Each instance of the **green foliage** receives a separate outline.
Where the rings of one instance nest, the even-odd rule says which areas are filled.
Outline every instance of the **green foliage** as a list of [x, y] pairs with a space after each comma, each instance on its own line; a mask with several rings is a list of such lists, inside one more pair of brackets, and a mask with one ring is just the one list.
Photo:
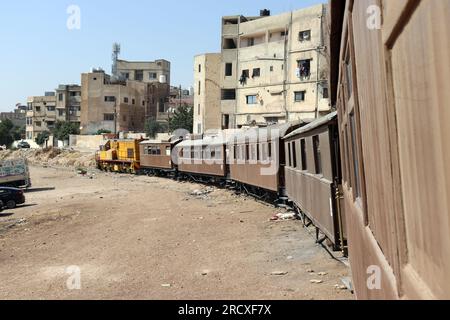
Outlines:
[[176, 112], [175, 110], [174, 116], [170, 119], [169, 124], [169, 128], [171, 132], [174, 132], [175, 130], [182, 129], [189, 131], [191, 133], [193, 132], [193, 128], [194, 112], [193, 107], [186, 105], [180, 107]]
[[99, 129], [101, 130], [98, 130], [96, 134], [98, 135], [109, 134], [113, 133], [109, 130], [103, 129]]
[[36, 138], [35, 141], [38, 145], [43, 145], [48, 139], [50, 135], [50, 132], [46, 131], [39, 133]]
[[161, 123], [153, 119], [151, 119], [145, 123], [145, 132], [150, 138], [154, 138], [156, 137], [158, 133], [163, 133], [167, 131], [168, 129], [167, 125]]
[[68, 140], [70, 135], [76, 135], [80, 133], [80, 131], [78, 125], [74, 123], [63, 121], [58, 121], [55, 126], [53, 133], [56, 139], [61, 141], [65, 141]]
[[13, 138], [15, 141], [24, 139], [26, 135], [26, 127], [24, 126], [20, 127], [16, 126], [11, 130], [11, 134]]
[[4, 145], [9, 146], [16, 140], [19, 140], [14, 138], [16, 137], [16, 136], [14, 132], [15, 130], [14, 124], [8, 119], [4, 119], [0, 124], [0, 145]]

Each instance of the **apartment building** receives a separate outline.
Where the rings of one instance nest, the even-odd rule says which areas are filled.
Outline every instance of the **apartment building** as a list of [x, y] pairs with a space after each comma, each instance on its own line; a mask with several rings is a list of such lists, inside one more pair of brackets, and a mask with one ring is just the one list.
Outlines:
[[137, 81], [133, 80], [117, 81], [100, 69], [87, 73], [82, 73], [81, 114], [81, 134], [94, 134], [99, 130], [108, 130], [114, 133], [125, 132], [143, 132], [146, 120], [151, 119], [155, 119], [159, 120], [168, 118], [167, 113], [167, 103], [170, 90], [170, 86], [166, 83]]
[[31, 140], [35, 140], [39, 133], [40, 133], [54, 129], [57, 120], [56, 101], [56, 97], [55, 92], [46, 92], [44, 96], [32, 96], [27, 99], [26, 127], [26, 139]]
[[194, 83], [196, 86], [194, 97], [194, 134], [202, 134], [208, 131], [220, 129], [221, 125], [221, 107], [220, 103], [221, 95], [220, 77], [221, 55], [220, 53], [214, 53], [210, 54], [197, 55], [194, 60]]
[[78, 127], [80, 126], [81, 110], [81, 86], [77, 85], [60, 85], [56, 90], [56, 121], [65, 121], [75, 123]]
[[246, 17], [242, 15], [228, 16], [222, 18], [222, 42], [220, 76], [221, 96], [220, 94], [221, 124], [223, 129], [257, 125], [261, 126], [298, 120], [311, 120], [330, 111], [330, 105], [328, 97], [328, 60], [326, 54], [326, 48], [328, 40], [327, 15], [327, 5], [317, 5], [312, 7], [272, 16], [268, 10], [261, 10], [260, 16]]
[[10, 120], [13, 124], [13, 125], [18, 127], [22, 127], [26, 125], [26, 117], [27, 107], [22, 105], [18, 104], [12, 112], [1, 112], [0, 115], [0, 122], [6, 120]]
[[121, 78], [126, 80], [139, 81], [147, 83], [156, 83], [161, 82], [170, 84], [171, 65], [169, 61], [162, 59], [159, 60], [146, 62], [141, 62], [121, 60], [117, 60], [117, 71]]

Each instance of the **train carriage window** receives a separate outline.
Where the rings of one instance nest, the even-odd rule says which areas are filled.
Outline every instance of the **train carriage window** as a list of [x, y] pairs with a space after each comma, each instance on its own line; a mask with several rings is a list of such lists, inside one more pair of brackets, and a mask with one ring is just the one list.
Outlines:
[[287, 166], [290, 167], [291, 167], [291, 157], [292, 159], [291, 155], [292, 157], [291, 148], [291, 143], [288, 143], [288, 153]]
[[349, 53], [348, 55], [345, 62], [345, 67], [346, 81], [348, 98], [350, 98], [352, 96], [353, 92], [353, 86], [352, 61]]
[[307, 164], [306, 147], [306, 143], [305, 139], [302, 139], [300, 145], [301, 143], [301, 157], [302, 167], [302, 171], [307, 171]]
[[134, 149], [130, 148], [128, 149], [127, 150], [127, 154], [128, 158], [134, 158]]
[[297, 168], [297, 158], [296, 149], [296, 145], [295, 141], [293, 142], [292, 143], [292, 159], [293, 163], [292, 164], [293, 168]]
[[171, 148], [172, 147], [168, 146], [166, 148], [166, 156], [171, 156]]
[[246, 144], [245, 147], [245, 160], [248, 161], [250, 160], [250, 152], [249, 148], [250, 148], [249, 144]]
[[268, 143], [268, 160], [271, 160], [272, 156], [272, 143]]
[[318, 174], [322, 174], [322, 165], [321, 158], [320, 141], [319, 136], [314, 136], [313, 139], [314, 156], [315, 164], [315, 173]]
[[190, 158], [193, 159], [195, 159], [195, 149], [193, 145], [191, 148], [191, 154]]
[[260, 144], [258, 144], [256, 145], [257, 151], [256, 150], [257, 154], [257, 159], [256, 159], [258, 163], [260, 160]]
[[361, 190], [361, 186], [360, 167], [358, 153], [357, 145], [356, 128], [356, 122], [355, 118], [354, 113], [350, 113], [350, 126], [352, 145], [353, 166], [354, 172], [355, 182], [354, 180], [355, 186], [355, 196], [356, 198], [360, 198], [362, 194]]

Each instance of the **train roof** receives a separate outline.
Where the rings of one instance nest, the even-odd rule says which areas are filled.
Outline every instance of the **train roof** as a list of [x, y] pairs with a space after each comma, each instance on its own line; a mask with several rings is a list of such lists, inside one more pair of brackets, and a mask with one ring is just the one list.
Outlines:
[[179, 144], [177, 145], [181, 147], [188, 146], [194, 146], [217, 145], [223, 145], [227, 144], [229, 140], [229, 136], [223, 135], [218, 135], [216, 136], [206, 136], [201, 139], [189, 140], [185, 140]]
[[307, 125], [300, 128], [287, 135], [282, 139], [285, 139], [290, 138], [297, 135], [308, 132], [328, 123], [332, 121], [337, 118], [337, 111], [336, 111], [327, 115], [312, 122]]
[[160, 144], [167, 143], [174, 144], [182, 140], [181, 138], [175, 138], [173, 137], [168, 140], [159, 140], [155, 139], [151, 140], [145, 140], [139, 143], [142, 144]]
[[295, 121], [282, 124], [273, 125], [266, 127], [260, 128], [256, 127], [247, 129], [233, 135], [232, 137], [232, 141], [238, 141], [242, 140], [242, 141], [250, 135], [254, 134], [258, 137], [262, 137], [261, 136], [269, 138], [276, 138], [272, 137], [272, 133], [276, 133], [276, 135], [280, 138], [284, 137], [290, 130], [295, 129], [306, 122], [300, 120], [299, 121]]

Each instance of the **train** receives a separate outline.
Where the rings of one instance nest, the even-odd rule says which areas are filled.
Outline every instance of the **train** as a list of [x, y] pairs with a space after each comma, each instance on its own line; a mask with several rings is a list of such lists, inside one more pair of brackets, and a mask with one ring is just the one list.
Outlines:
[[227, 187], [279, 206], [295, 208], [301, 215], [304, 221], [311, 222], [316, 228], [317, 241], [321, 243], [326, 240], [329, 247], [335, 251], [341, 251], [346, 255], [346, 243], [342, 202], [340, 197], [341, 179], [337, 121], [337, 112], [312, 122], [297, 121], [260, 128], [252, 128], [222, 132], [216, 135], [173, 137], [166, 140], [110, 140], [96, 153], [97, 168], [104, 171], [164, 177], [206, 183], [213, 183], [222, 187]]
[[[357, 299], [369, 300], [426, 299], [450, 299], [450, 282], [446, 271], [450, 269], [450, 186], [450, 113], [448, 108], [450, 73], [450, 52], [449, 36], [450, 0], [431, 1], [419, 0], [390, 1], [386, 0], [330, 0], [328, 6], [330, 37], [328, 53], [330, 67], [329, 88], [332, 113], [311, 122], [294, 122], [261, 128], [252, 128], [222, 135], [195, 138], [175, 137], [167, 141], [114, 141], [97, 154], [98, 169], [171, 177], [228, 186], [266, 201], [293, 206], [302, 218], [315, 226], [317, 242], [325, 242], [334, 250], [341, 251], [349, 257], [353, 288]], [[113, 147], [126, 151], [116, 152]]]

